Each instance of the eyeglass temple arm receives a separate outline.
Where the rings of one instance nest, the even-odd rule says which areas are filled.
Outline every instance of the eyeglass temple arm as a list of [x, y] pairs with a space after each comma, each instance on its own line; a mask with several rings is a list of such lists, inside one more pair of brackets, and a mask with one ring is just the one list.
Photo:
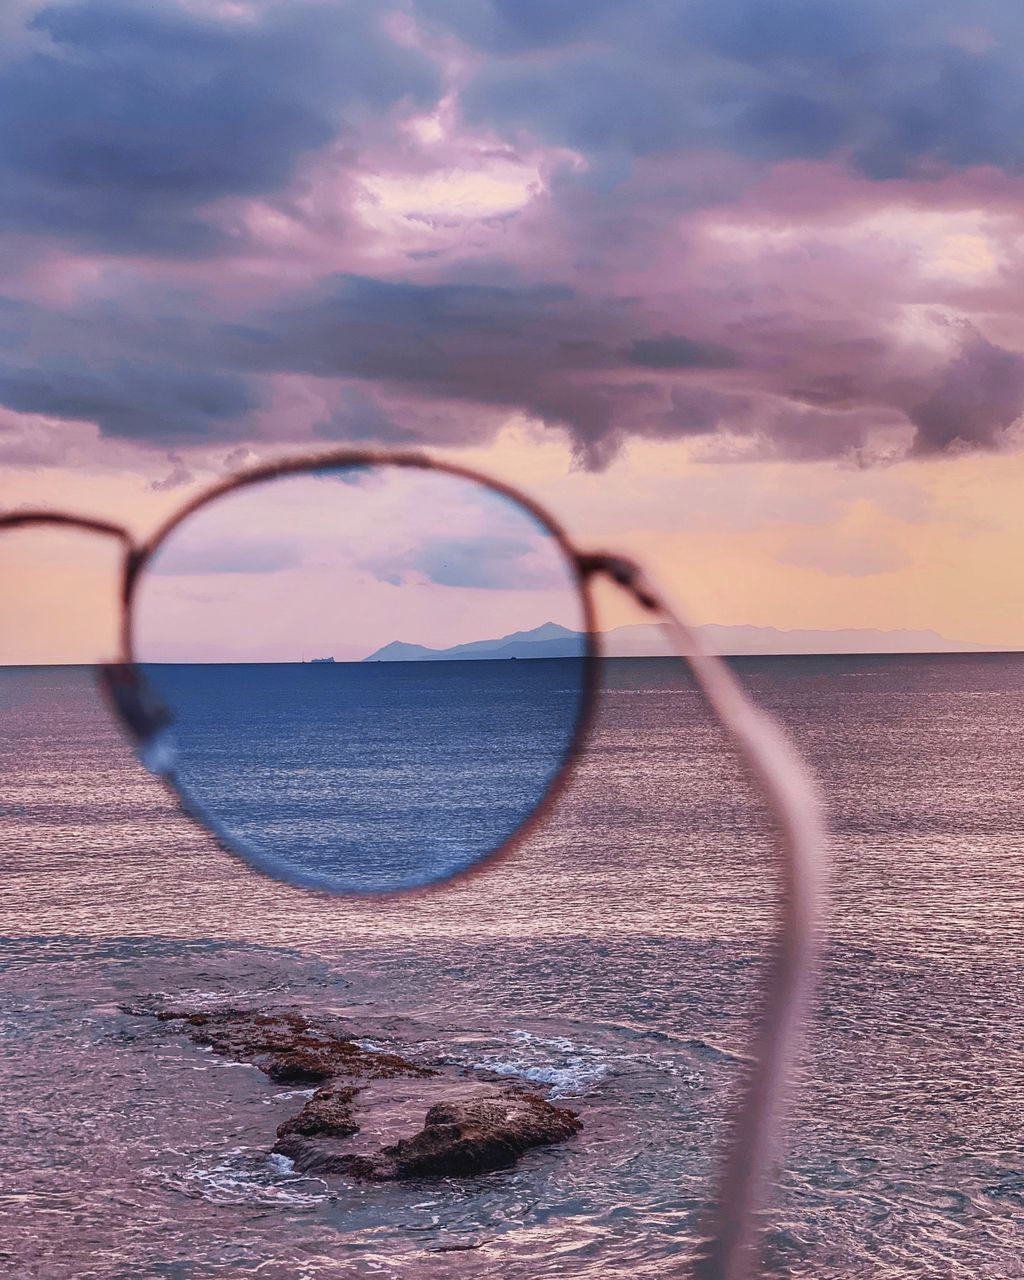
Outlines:
[[25, 508], [5, 512], [0, 510], [0, 531], [35, 526], [45, 526], [69, 528], [111, 537], [119, 541], [129, 556], [135, 554], [133, 539], [128, 531], [122, 526], [103, 520], [61, 511]]
[[826, 836], [817, 786], [783, 728], [751, 702], [725, 662], [706, 651], [698, 635], [631, 561], [613, 556], [580, 557], [583, 573], [604, 572], [625, 589], [647, 610], [657, 614], [688, 663], [707, 702], [725, 728], [768, 809], [776, 830], [776, 850], [781, 892], [774, 949], [764, 987], [760, 1026], [755, 1038], [755, 1063], [732, 1122], [732, 1132], [706, 1226], [706, 1240], [694, 1272], [698, 1280], [744, 1280], [757, 1260], [755, 1220], [775, 1150], [788, 1075], [794, 1060], [816, 961], [818, 928], [824, 905]]
[[126, 529], [110, 522], [67, 512], [27, 508], [6, 512], [0, 511], [0, 529], [22, 527], [32, 525], [46, 525], [71, 527], [114, 537], [126, 544], [131, 544], [131, 538]]

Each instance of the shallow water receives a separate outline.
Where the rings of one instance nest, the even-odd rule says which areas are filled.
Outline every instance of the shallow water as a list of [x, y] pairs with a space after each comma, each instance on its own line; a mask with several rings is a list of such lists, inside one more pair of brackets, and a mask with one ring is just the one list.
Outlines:
[[[676, 663], [610, 662], [596, 737], [572, 788], [543, 832], [483, 876], [432, 895], [390, 902], [332, 902], [264, 881], [216, 849], [133, 760], [80, 669], [0, 671], [0, 1220], [0, 1272], [14, 1276], [124, 1280], [146, 1277], [429, 1277], [661, 1276], [685, 1271], [728, 1108], [743, 1071], [758, 965], [773, 902], [763, 823], [729, 754]], [[835, 873], [827, 961], [784, 1170], [766, 1218], [765, 1275], [824, 1278], [1024, 1276], [1024, 977], [1021, 741], [1024, 660], [988, 656], [745, 660], [737, 665], [757, 698], [781, 713], [820, 771], [833, 816]], [[266, 1157], [276, 1126], [298, 1101], [252, 1068], [222, 1063], [158, 1025], [120, 1013], [119, 1003], [155, 990], [210, 1002], [297, 1003], [346, 1015], [363, 1038], [440, 1060], [524, 1074], [580, 1108], [586, 1129], [567, 1146], [528, 1155], [515, 1170], [460, 1182], [368, 1188], [301, 1178]]]

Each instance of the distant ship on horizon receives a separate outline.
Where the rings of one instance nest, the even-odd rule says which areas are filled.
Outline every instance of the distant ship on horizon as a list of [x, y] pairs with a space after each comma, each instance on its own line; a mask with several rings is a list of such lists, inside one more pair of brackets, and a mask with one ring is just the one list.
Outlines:
[[[308, 660], [309, 664], [334, 664], [336, 660], [332, 655], [327, 657], [321, 657]], [[307, 660], [303, 659], [304, 664]]]

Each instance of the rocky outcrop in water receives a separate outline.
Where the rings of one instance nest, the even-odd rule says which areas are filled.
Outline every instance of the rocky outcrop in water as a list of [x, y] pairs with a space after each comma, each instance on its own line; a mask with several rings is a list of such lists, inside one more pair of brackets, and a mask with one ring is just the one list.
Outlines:
[[359, 1132], [359, 1126], [354, 1117], [354, 1102], [360, 1091], [358, 1087], [329, 1085], [318, 1089], [298, 1114], [283, 1122], [277, 1129], [278, 1143], [274, 1150], [283, 1153], [282, 1143], [293, 1134], [295, 1140], [315, 1138], [346, 1138]]
[[422, 1131], [385, 1148], [375, 1157], [352, 1156], [348, 1172], [367, 1180], [384, 1181], [436, 1176], [469, 1176], [489, 1170], [511, 1167], [529, 1148], [561, 1142], [583, 1127], [573, 1111], [555, 1106], [539, 1096], [508, 1087], [493, 1097], [482, 1096], [439, 1103], [428, 1110]]
[[126, 1007], [126, 1012], [154, 1016], [160, 1021], [181, 1023], [180, 1028], [192, 1041], [234, 1061], [254, 1064], [277, 1083], [298, 1085], [319, 1083], [337, 1077], [366, 1080], [391, 1078], [398, 1076], [428, 1077], [436, 1074], [432, 1069], [411, 1062], [395, 1054], [363, 1048], [350, 1038], [337, 1020], [324, 1017], [315, 1019], [296, 1011], [263, 1012], [232, 1009], [205, 1011], [174, 1006], [151, 1009], [144, 1005]]
[[529, 1149], [563, 1142], [583, 1127], [575, 1111], [555, 1105], [527, 1086], [500, 1082], [455, 1069], [438, 1070], [393, 1053], [360, 1045], [339, 1020], [292, 1011], [206, 1010], [166, 1004], [157, 999], [124, 1008], [126, 1012], [167, 1022], [198, 1044], [232, 1061], [253, 1064], [278, 1084], [317, 1087], [299, 1112], [278, 1125], [274, 1152], [290, 1158], [299, 1172], [323, 1175], [338, 1174], [375, 1182], [434, 1177], [464, 1177], [511, 1166]]
[[274, 1151], [291, 1159], [299, 1172], [315, 1174], [341, 1173], [367, 1181], [385, 1182], [430, 1177], [465, 1177], [512, 1166], [530, 1148], [558, 1143], [578, 1132], [582, 1126], [575, 1112], [554, 1105], [537, 1095], [515, 1087], [500, 1087], [479, 1085], [471, 1095], [453, 1096], [429, 1108], [421, 1131], [371, 1152], [354, 1152], [335, 1142], [320, 1129], [296, 1126], [301, 1116], [280, 1126]]

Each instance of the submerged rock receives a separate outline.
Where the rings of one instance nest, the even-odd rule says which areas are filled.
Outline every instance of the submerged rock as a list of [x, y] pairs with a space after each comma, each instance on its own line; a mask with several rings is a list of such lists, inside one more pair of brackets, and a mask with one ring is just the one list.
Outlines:
[[525, 1086], [493, 1082], [454, 1068], [443, 1073], [390, 1052], [359, 1045], [339, 1020], [289, 1010], [265, 1012], [235, 1009], [207, 1010], [167, 1005], [157, 1000], [125, 1008], [125, 1012], [169, 1022], [195, 1042], [232, 1061], [252, 1063], [277, 1083], [319, 1086], [299, 1112], [278, 1125], [274, 1153], [290, 1157], [299, 1173], [336, 1174], [377, 1182], [433, 1177], [464, 1177], [510, 1167], [529, 1149], [565, 1141], [583, 1127], [576, 1112], [554, 1104]]

